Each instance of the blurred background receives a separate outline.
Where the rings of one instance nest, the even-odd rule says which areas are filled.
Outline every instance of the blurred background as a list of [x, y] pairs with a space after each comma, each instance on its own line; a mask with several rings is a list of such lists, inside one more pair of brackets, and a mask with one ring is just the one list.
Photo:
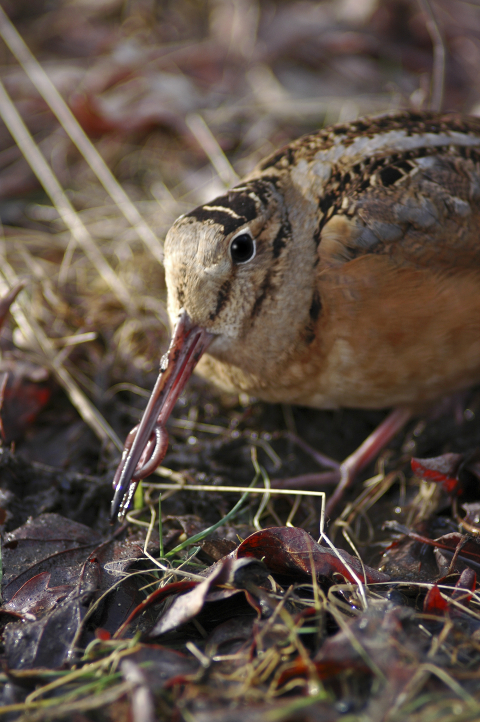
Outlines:
[[[160, 493], [154, 476], [140, 489], [124, 528], [109, 524], [113, 476], [127, 432], [139, 421], [169, 338], [161, 244], [173, 219], [231, 187], [264, 157], [296, 137], [329, 124], [399, 109], [429, 109], [480, 114], [480, 0], [0, 0], [0, 531], [3, 535], [3, 595], [15, 613], [28, 610], [29, 616], [0, 633], [0, 687], [0, 708], [25, 720], [150, 720], [153, 716], [130, 712], [129, 693], [145, 694], [146, 683], [122, 669], [123, 641], [107, 639], [153, 587], [172, 581], [162, 556], [172, 553], [171, 570], [190, 577], [227, 554], [256, 529], [294, 525], [319, 537], [320, 500], [298, 495], [252, 497], [239, 510], [237, 487], [249, 485], [260, 465], [263, 484], [321, 470], [312, 449], [341, 461], [359, 445], [386, 415], [384, 411], [344, 410], [328, 411], [258, 403], [246, 396], [223, 395], [193, 377], [168, 423], [169, 451], [158, 474], [176, 488]], [[478, 611], [467, 610], [470, 591], [450, 608], [436, 586], [422, 608], [425, 583], [448, 571], [450, 559], [403, 535], [406, 528], [435, 539], [451, 531], [448, 550], [457, 554], [468, 537], [458, 536], [458, 520], [449, 516], [451, 498], [437, 485], [412, 477], [409, 459], [453, 452], [469, 462], [480, 438], [480, 393], [477, 387], [441, 419], [414, 419], [364, 475], [368, 485], [355, 484], [339, 523], [328, 530], [334, 543], [401, 580], [403, 586], [369, 596], [369, 611], [348, 585], [323, 586], [321, 607], [316, 582], [313, 587], [318, 618], [292, 611], [291, 598], [260, 596], [254, 612], [229, 599], [179, 635], [160, 639], [174, 651], [190, 644], [184, 668], [166, 646], [147, 649], [148, 684], [164, 720], [327, 720], [348, 719], [394, 720], [478, 720]], [[321, 678], [343, 669], [326, 699], [307, 655], [348, 625], [350, 630], [316, 667]], [[91, 646], [92, 677], [69, 677], [66, 670], [99, 631]], [[248, 664], [212, 667], [213, 650], [239, 650], [244, 641]], [[147, 553], [162, 557], [160, 570], [141, 564], [148, 576], [123, 577], [128, 566]], [[200, 531], [209, 538], [187, 551], [171, 551]], [[244, 613], [252, 622], [259, 612], [265, 615], [238, 637]], [[478, 507], [471, 503], [468, 519], [478, 527]], [[320, 705], [301, 714], [308, 694]], [[283, 682], [280, 674], [287, 659], [296, 660]], [[298, 558], [313, 559], [309, 538]], [[305, 588], [310, 576], [284, 577]], [[478, 566], [478, 548], [472, 541], [469, 559]], [[478, 465], [470, 483], [478, 500]], [[8, 315], [9, 288], [19, 291]], [[85, 711], [110, 704], [108, 715]], [[298, 554], [278, 542], [275, 553]], [[220, 520], [225, 522], [213, 535], [208, 528]], [[349, 634], [360, 640], [350, 653]], [[73, 588], [68, 604], [55, 606]], [[208, 631], [219, 635], [203, 646]], [[176, 681], [162, 691], [168, 674]], [[54, 707], [65, 701], [64, 716]], [[414, 608], [423, 611], [414, 625]], [[235, 486], [233, 495], [218, 487]], [[58, 667], [58, 678], [45, 666]]]

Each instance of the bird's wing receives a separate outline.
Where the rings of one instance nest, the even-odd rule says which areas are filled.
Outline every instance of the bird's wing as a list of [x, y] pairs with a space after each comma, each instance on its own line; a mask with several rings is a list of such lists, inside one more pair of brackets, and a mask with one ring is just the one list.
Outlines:
[[372, 176], [370, 188], [360, 191], [352, 189], [347, 210], [334, 213], [322, 228], [319, 254], [325, 263], [342, 263], [366, 254], [387, 254], [395, 265], [411, 264], [421, 268], [427, 267], [445, 270], [459, 268], [480, 268], [480, 164], [471, 158], [464, 158], [452, 151], [399, 162], [383, 167], [376, 177]]

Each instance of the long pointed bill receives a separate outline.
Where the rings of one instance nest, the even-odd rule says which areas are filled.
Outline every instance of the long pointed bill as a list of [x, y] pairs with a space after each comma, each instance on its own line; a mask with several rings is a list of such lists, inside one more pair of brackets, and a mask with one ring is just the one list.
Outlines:
[[165, 425], [181, 392], [201, 357], [214, 336], [202, 328], [193, 324], [186, 312], [182, 312], [176, 325], [168, 352], [162, 359], [160, 373], [153, 390], [139, 425], [132, 430], [127, 438], [120, 463], [117, 469], [113, 482], [115, 492], [111, 507], [111, 521], [124, 516], [132, 498], [139, 480], [149, 475], [159, 466], [167, 451], [168, 441]]

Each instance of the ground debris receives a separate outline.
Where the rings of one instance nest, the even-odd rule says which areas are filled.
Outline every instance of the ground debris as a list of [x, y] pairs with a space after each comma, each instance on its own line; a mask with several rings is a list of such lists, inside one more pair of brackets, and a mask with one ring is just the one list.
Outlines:
[[[127, 431], [138, 422], [169, 337], [160, 241], [175, 217], [225, 191], [265, 156], [296, 137], [328, 123], [403, 107], [421, 109], [427, 106], [433, 53], [423, 11], [417, 2], [216, 0], [26, 2], [9, 0], [1, 4], [113, 174], [100, 182], [94, 166], [70, 139], [68, 122], [59, 123], [40, 79], [33, 83], [12, 53], [3, 45], [2, 82], [72, 205], [75, 224], [51, 200], [3, 123], [0, 128], [0, 323], [0, 526], [2, 533], [2, 604], [0, 608], [0, 713], [5, 719], [206, 722], [335, 722], [472, 721], [480, 719], [479, 490], [480, 395], [477, 388], [465, 394], [445, 415], [413, 422], [348, 494], [346, 508], [336, 521], [321, 525], [322, 498], [269, 492], [268, 484], [319, 471], [318, 451], [338, 460], [352, 452], [385, 415], [380, 411], [326, 411], [261, 404], [244, 396], [221, 395], [194, 378], [167, 425], [171, 444], [159, 476], [148, 477], [122, 527], [109, 526], [112, 475]], [[479, 8], [473, 4], [435, 0], [433, 10], [446, 44], [445, 108], [477, 113], [480, 100], [478, 65]]]

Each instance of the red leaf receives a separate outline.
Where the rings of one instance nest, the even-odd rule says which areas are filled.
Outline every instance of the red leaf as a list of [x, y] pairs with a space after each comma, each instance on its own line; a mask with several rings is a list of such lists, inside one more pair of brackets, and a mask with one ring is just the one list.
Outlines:
[[107, 641], [111, 639], [111, 633], [106, 630], [102, 628], [98, 628], [95, 630], [95, 634], [96, 638], [102, 641]]
[[411, 458], [411, 467], [414, 474], [421, 479], [441, 484], [443, 489], [449, 494], [452, 494], [456, 489], [459, 483], [457, 475], [460, 465], [463, 460], [463, 455], [451, 453], [447, 453], [440, 456], [425, 459], [415, 458]]
[[3, 436], [6, 443], [17, 440], [22, 437], [35, 420], [39, 413], [49, 401], [51, 394], [51, 383], [47, 370], [39, 366], [14, 359], [3, 359], [0, 366], [0, 373], [6, 373], [6, 381], [1, 400], [1, 418], [3, 429]]
[[183, 580], [166, 585], [151, 594], [140, 604], [136, 607], [117, 631], [114, 635], [115, 639], [121, 638], [129, 624], [149, 607], [162, 601], [172, 595], [185, 593], [198, 586], [199, 582], [188, 580]]
[[[317, 674], [320, 679], [325, 680], [336, 676], [345, 669], [352, 669], [352, 664], [350, 659], [345, 659], [345, 662], [333, 662], [329, 660], [325, 662], [313, 662], [307, 665], [303, 658], [299, 657], [283, 669], [278, 679], [278, 685], [281, 686], [285, 684], [290, 680], [294, 678], [299, 678], [308, 677], [312, 671], [313, 666]], [[368, 672], [367, 666], [363, 665], [361, 672]]]
[[436, 584], [431, 588], [430, 588], [425, 598], [423, 609], [425, 613], [437, 615], [440, 614], [444, 614], [449, 608], [449, 602], [443, 598], [437, 585]]
[[[283, 574], [306, 575], [311, 576], [313, 560], [315, 574], [331, 578], [335, 573], [339, 573], [354, 584], [356, 580], [347, 567], [346, 563], [360, 579], [364, 582], [362, 566], [357, 558], [353, 557], [343, 550], [338, 550], [339, 557], [329, 548], [321, 546], [304, 530], [300, 528], [282, 527], [273, 527], [255, 533], [248, 537], [237, 549], [237, 558], [250, 556], [263, 560], [266, 566], [273, 572]], [[389, 576], [369, 567], [365, 566], [365, 570], [368, 583], [389, 581]]]

